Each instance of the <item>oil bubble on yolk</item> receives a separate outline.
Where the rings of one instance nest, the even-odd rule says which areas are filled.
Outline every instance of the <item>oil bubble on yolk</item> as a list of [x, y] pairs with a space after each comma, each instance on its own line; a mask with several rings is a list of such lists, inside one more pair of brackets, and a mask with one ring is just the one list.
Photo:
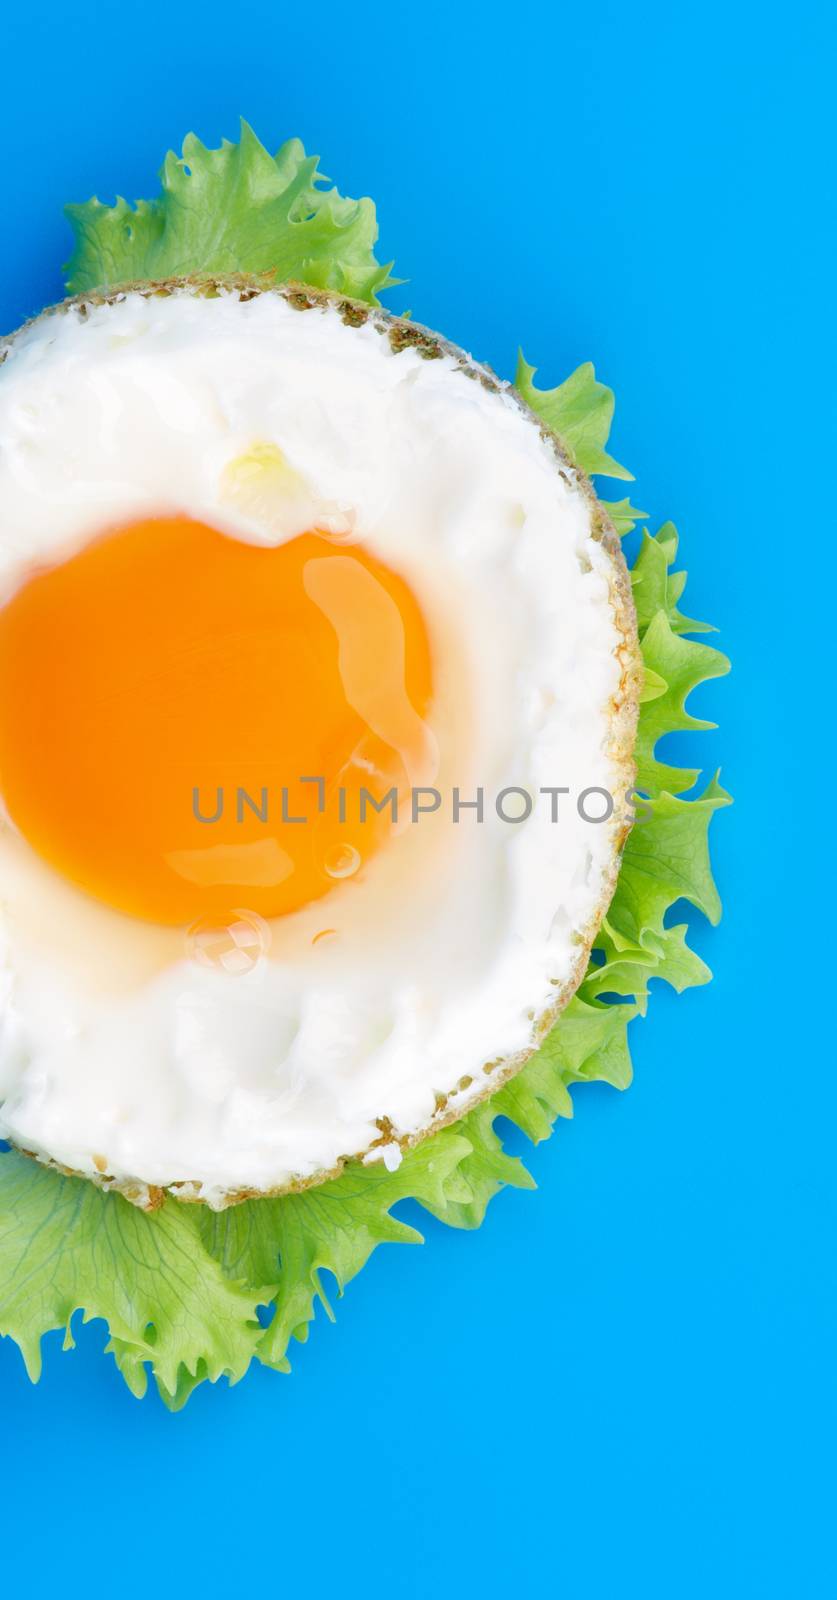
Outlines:
[[197, 964], [215, 971], [223, 971], [233, 975], [243, 975], [254, 970], [270, 946], [270, 930], [265, 921], [254, 913], [246, 911], [232, 911], [227, 914], [216, 913], [197, 920], [189, 929], [187, 935], [187, 951]]
[[359, 851], [350, 844], [337, 845], [326, 857], [324, 864], [326, 873], [333, 879], [343, 879], [353, 876], [358, 870], [361, 864], [361, 857]]

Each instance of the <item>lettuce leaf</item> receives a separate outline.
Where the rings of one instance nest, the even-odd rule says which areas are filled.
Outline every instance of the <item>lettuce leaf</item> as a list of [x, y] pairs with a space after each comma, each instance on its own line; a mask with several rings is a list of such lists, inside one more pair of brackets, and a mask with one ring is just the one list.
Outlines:
[[0, 1330], [17, 1341], [31, 1378], [36, 1381], [41, 1369], [40, 1339], [47, 1332], [63, 1328], [65, 1350], [73, 1346], [72, 1319], [82, 1309], [85, 1321], [100, 1317], [108, 1323], [113, 1352], [134, 1394], [144, 1394], [149, 1367], [163, 1392], [175, 1390], [179, 1374], [201, 1372], [213, 1381], [223, 1374], [236, 1382], [248, 1368], [259, 1338], [258, 1305], [266, 1296], [259, 1289], [239, 1287], [200, 1247], [199, 1218], [191, 1207], [168, 1205], [148, 1216], [115, 1195], [104, 1194], [85, 1180], [64, 1177], [11, 1150], [0, 1157]]
[[[633, 475], [606, 452], [604, 447], [608, 440], [614, 412], [615, 398], [611, 389], [596, 379], [593, 363], [584, 363], [562, 383], [551, 390], [540, 390], [533, 384], [537, 369], [529, 365], [519, 350], [515, 385], [526, 402], [561, 438], [573, 462], [590, 476], [601, 475], [632, 481]], [[647, 513], [632, 506], [628, 498], [615, 502], [602, 501], [618, 534], [623, 536], [631, 531], [639, 520], [647, 519]]]
[[395, 282], [373, 253], [379, 232], [373, 201], [344, 199], [318, 172], [318, 157], [308, 157], [299, 139], [288, 140], [273, 158], [243, 120], [238, 143], [223, 141], [219, 149], [210, 151], [192, 134], [185, 139], [180, 157], [169, 151], [161, 172], [162, 194], [133, 207], [120, 197], [112, 207], [93, 200], [65, 208], [75, 236], [75, 247], [66, 268], [68, 289], [74, 293], [133, 281], [199, 274], [264, 273], [280, 280], [298, 280], [376, 304], [378, 293]]
[[629, 480], [633, 475], [605, 452], [614, 413], [615, 400], [612, 390], [596, 379], [593, 364], [589, 362], [583, 364], [563, 382], [551, 390], [540, 390], [533, 384], [537, 369], [527, 364], [521, 350], [518, 356], [515, 386], [526, 402], [562, 439], [574, 461], [584, 472]]
[[[378, 1164], [351, 1163], [339, 1177], [302, 1194], [249, 1202], [219, 1215], [171, 1201], [149, 1216], [80, 1179], [63, 1177], [12, 1151], [0, 1155], [0, 1333], [16, 1339], [33, 1380], [40, 1371], [42, 1335], [60, 1328], [71, 1346], [73, 1313], [107, 1322], [110, 1351], [134, 1395], [143, 1395], [150, 1373], [166, 1405], [178, 1410], [202, 1381], [239, 1380], [253, 1360], [287, 1373], [291, 1342], [305, 1340], [319, 1304], [332, 1316], [321, 1275], [330, 1273], [339, 1295], [381, 1243], [420, 1242], [421, 1234], [392, 1213], [408, 1198], [451, 1227], [479, 1227], [491, 1199], [506, 1186], [534, 1187], [522, 1160], [506, 1152], [498, 1122], [507, 1119], [536, 1143], [549, 1136], [557, 1119], [573, 1115], [572, 1086], [596, 1079], [624, 1089], [632, 1079], [627, 1025], [647, 1008], [650, 980], [662, 979], [678, 991], [709, 981], [710, 971], [687, 943], [688, 923], [668, 921], [673, 908], [684, 902], [716, 923], [721, 908], [711, 871], [708, 834], [715, 812], [730, 800], [714, 777], [700, 795], [687, 798], [699, 774], [658, 759], [655, 747], [668, 732], [713, 726], [692, 716], [685, 705], [694, 687], [729, 670], [725, 656], [689, 636], [712, 630], [679, 612], [686, 574], [673, 570], [679, 540], [670, 522], [654, 535], [644, 532], [632, 576], [646, 676], [636, 751], [647, 809], [628, 838], [616, 891], [580, 989], [532, 1060], [490, 1099], [406, 1154], [395, 1173]], [[371, 253], [377, 233], [371, 201], [351, 202], [319, 187], [316, 164], [293, 140], [272, 159], [244, 124], [240, 144], [208, 152], [193, 138], [185, 140], [182, 160], [168, 156], [159, 200], [105, 208], [95, 201], [70, 209], [77, 236], [68, 284], [73, 288], [199, 271], [271, 271], [373, 300], [388, 278]], [[523, 398], [560, 434], [577, 464], [591, 474], [631, 477], [606, 451], [615, 402], [588, 362], [552, 391], [536, 389], [533, 369], [520, 356], [516, 381]], [[620, 533], [645, 516], [624, 500], [609, 508]]]

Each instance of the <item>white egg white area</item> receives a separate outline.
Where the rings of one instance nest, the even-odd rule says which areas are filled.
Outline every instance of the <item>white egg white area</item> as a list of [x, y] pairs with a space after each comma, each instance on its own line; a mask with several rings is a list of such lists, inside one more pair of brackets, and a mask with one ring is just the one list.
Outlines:
[[[34, 560], [56, 560], [107, 528], [136, 517], [180, 510], [239, 537], [275, 541], [277, 531], [240, 517], [224, 495], [225, 469], [257, 440], [274, 443], [321, 501], [352, 510], [363, 545], [406, 577], [422, 604], [434, 647], [439, 697], [433, 720], [443, 746], [445, 781], [486, 788], [485, 823], [441, 815], [406, 828], [352, 880], [298, 914], [273, 922], [271, 954], [246, 976], [205, 969], [189, 958], [182, 934], [134, 922], [90, 900], [43, 865], [8, 825], [0, 831], [1, 956], [0, 1135], [74, 1170], [164, 1186], [182, 1183], [213, 1205], [241, 1189], [269, 1190], [323, 1171], [377, 1141], [385, 1117], [399, 1138], [427, 1127], [442, 1095], [463, 1109], [485, 1086], [484, 1068], [531, 1045], [534, 1025], [577, 964], [579, 937], [600, 904], [613, 862], [613, 829], [582, 821], [571, 798], [590, 785], [612, 789], [619, 781], [612, 745], [612, 699], [620, 686], [619, 634], [610, 593], [611, 560], [591, 534], [591, 504], [510, 394], [491, 392], [459, 371], [454, 357], [426, 361], [411, 347], [396, 353], [376, 326], [348, 327], [334, 308], [294, 309], [279, 295], [203, 297], [181, 291], [159, 299], [128, 293], [116, 303], [51, 315], [16, 337], [0, 370], [0, 597], [12, 592]], [[492, 798], [505, 785], [568, 787], [557, 826], [544, 800], [520, 826], [499, 821]]]

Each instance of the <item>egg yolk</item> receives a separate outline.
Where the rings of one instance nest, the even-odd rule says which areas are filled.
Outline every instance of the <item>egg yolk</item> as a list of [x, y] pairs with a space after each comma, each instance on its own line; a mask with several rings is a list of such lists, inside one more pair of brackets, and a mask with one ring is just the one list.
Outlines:
[[421, 610], [407, 582], [356, 544], [343, 546], [313, 530], [269, 549], [242, 542], [198, 521], [178, 516], [136, 522], [104, 534], [64, 562], [32, 573], [0, 611], [0, 794], [9, 819], [39, 855], [80, 888], [124, 913], [163, 924], [185, 923], [241, 906], [268, 918], [292, 913], [356, 874], [393, 831], [391, 791], [434, 782], [436, 745], [427, 721], [433, 689], [430, 643]]

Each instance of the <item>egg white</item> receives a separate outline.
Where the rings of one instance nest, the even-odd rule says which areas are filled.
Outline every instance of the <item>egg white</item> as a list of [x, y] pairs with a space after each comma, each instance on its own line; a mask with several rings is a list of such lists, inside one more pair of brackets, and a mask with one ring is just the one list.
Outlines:
[[[332, 304], [301, 311], [282, 293], [200, 295], [183, 289], [160, 297], [127, 292], [111, 303], [61, 307], [15, 337], [0, 368], [0, 600], [12, 593], [34, 560], [60, 560], [109, 525], [175, 510], [213, 523], [234, 537], [271, 543], [303, 530], [310, 510], [302, 499], [296, 527], [231, 500], [229, 465], [260, 440], [281, 449], [316, 504], [352, 516], [364, 546], [406, 577], [422, 604], [434, 647], [445, 781], [486, 790], [485, 822], [444, 811], [402, 831], [350, 884], [272, 926], [270, 954], [245, 976], [209, 970], [190, 958], [181, 933], [137, 923], [91, 901], [45, 866], [8, 824], [0, 829], [2, 916], [2, 1023], [0, 1027], [0, 1136], [77, 1172], [183, 1192], [217, 1205], [243, 1190], [271, 1191], [324, 1174], [350, 1154], [387, 1152], [473, 1102], [532, 1046], [540, 1020], [577, 981], [585, 944], [612, 888], [626, 771], [624, 719], [631, 640], [612, 555], [596, 535], [591, 494], [509, 392], [470, 377], [456, 352], [428, 360], [414, 347], [395, 349], [380, 318], [352, 326]], [[492, 798], [506, 786], [568, 788], [557, 825], [545, 800], [518, 826], [499, 819]], [[591, 786], [617, 793], [617, 817], [599, 826], [580, 817], [573, 797]]]

